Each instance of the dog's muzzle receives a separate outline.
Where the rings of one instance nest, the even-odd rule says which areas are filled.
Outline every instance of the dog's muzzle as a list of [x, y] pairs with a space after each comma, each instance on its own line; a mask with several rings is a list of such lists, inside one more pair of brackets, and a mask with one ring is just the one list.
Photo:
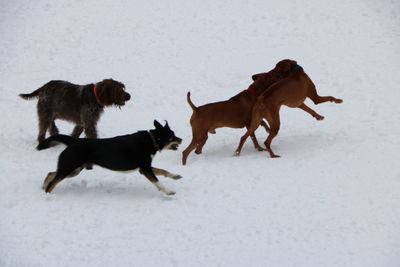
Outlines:
[[128, 101], [132, 98], [131, 97], [129, 93], [125, 93], [123, 97], [118, 101], [119, 102], [115, 104], [118, 106], [123, 106], [126, 104], [124, 103]]
[[172, 141], [169, 147], [169, 149], [173, 150], [177, 150], [180, 144], [182, 143], [182, 139], [177, 137], [176, 136], [175, 140]]

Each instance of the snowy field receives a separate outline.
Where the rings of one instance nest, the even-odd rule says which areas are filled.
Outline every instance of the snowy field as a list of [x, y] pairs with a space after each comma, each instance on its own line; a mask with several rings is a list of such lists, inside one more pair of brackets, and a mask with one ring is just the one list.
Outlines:
[[[400, 2], [395, 0], [285, 1], [220, 1], [216, 0], [128, 1], [1, 0], [0, 5], [0, 172], [0, 267], [77, 266], [253, 266], [400, 267], [400, 166], [398, 162], [400, 123]], [[110, 137], [152, 128], [153, 120], [167, 120], [176, 134], [184, 140], [178, 151], [166, 151], [156, 155], [152, 165], [183, 175], [182, 180], [160, 179], [168, 188], [177, 192], [176, 196], [166, 197], [137, 172], [129, 174], [115, 173], [95, 166], [92, 171], [83, 171], [77, 178], [64, 181], [48, 196], [40, 188], [47, 172], [55, 170], [57, 157], [63, 146], [39, 152], [35, 150], [37, 131], [36, 101], [24, 101], [17, 94], [31, 92], [50, 80], [60, 79], [79, 84], [93, 83], [109, 77], [124, 82], [132, 98], [123, 109], [108, 108], [101, 118], [98, 127], [100, 137]], [[315, 106], [308, 99], [307, 104], [326, 118], [319, 122], [299, 109], [281, 108], [281, 131], [271, 146], [281, 158], [273, 159], [263, 152], [256, 152], [248, 139], [240, 157], [232, 156], [245, 129], [217, 129], [217, 135], [211, 135], [201, 155], [190, 154], [187, 166], [181, 166], [181, 153], [191, 140], [190, 116], [192, 112], [186, 101], [186, 92], [190, 90], [196, 106], [226, 99], [249, 87], [252, 74], [270, 70], [280, 59], [296, 59], [314, 81], [320, 95], [332, 95], [345, 101], [339, 105], [328, 103]], [[71, 133], [73, 125], [58, 120], [61, 133]], [[261, 143], [267, 136], [260, 128], [256, 133]]]

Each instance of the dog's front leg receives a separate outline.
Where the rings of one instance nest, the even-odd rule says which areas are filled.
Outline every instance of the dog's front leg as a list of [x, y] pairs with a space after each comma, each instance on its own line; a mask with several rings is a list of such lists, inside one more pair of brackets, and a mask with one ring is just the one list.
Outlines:
[[174, 195], [175, 193], [176, 192], [167, 189], [157, 178], [153, 172], [152, 168], [151, 167], [149, 168], [140, 168], [140, 173], [142, 174], [151, 182], [156, 186], [158, 190], [163, 192], [168, 195]]
[[176, 180], [182, 178], [182, 176], [177, 174], [173, 174], [163, 169], [156, 168], [152, 167], [152, 169], [155, 175], [162, 175], [166, 177], [171, 178]]

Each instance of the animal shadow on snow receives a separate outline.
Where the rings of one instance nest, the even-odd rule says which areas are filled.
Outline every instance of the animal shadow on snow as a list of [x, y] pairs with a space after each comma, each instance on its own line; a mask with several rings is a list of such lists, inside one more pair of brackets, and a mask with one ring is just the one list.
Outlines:
[[[338, 133], [329, 133], [318, 131], [312, 133], [296, 134], [291, 134], [291, 130], [289, 129], [284, 129], [282, 133], [273, 145], [274, 148], [281, 153], [285, 153], [289, 154], [284, 156], [281, 158], [298, 157], [319, 153], [323, 149], [329, 148], [337, 143]], [[236, 140], [240, 137], [240, 133], [237, 135], [230, 135], [229, 138], [217, 138], [214, 140], [210, 140], [208, 145], [203, 149], [208, 153], [203, 153], [197, 157], [193, 157], [193, 163], [205, 161], [210, 162], [218, 162], [222, 159], [228, 159], [233, 157]], [[237, 159], [250, 156], [254, 158], [260, 157], [270, 159], [270, 157], [263, 151], [254, 151], [253, 146], [249, 143], [243, 147], [243, 154]], [[258, 138], [263, 139], [267, 137], [265, 133], [261, 132], [256, 133]]]
[[[92, 203], [101, 200], [107, 200], [112, 199], [116, 200], [131, 199], [133, 200], [138, 199], [142, 201], [146, 199], [160, 198], [160, 194], [148, 187], [148, 181], [143, 180], [139, 171], [135, 171], [126, 177], [124, 175], [112, 177], [113, 180], [110, 181], [109, 173], [107, 176], [107, 170], [102, 171], [100, 167], [95, 167], [96, 175], [93, 171], [93, 177], [89, 177], [88, 173], [80, 173], [80, 179], [75, 179], [77, 180], [69, 179], [57, 188], [57, 194], [46, 194], [53, 198], [58, 198], [58, 196], [62, 196], [66, 198], [70, 197], [76, 199], [78, 196], [86, 199], [93, 199]], [[161, 194], [161, 198], [164, 199], [171, 200], [171, 197]]]

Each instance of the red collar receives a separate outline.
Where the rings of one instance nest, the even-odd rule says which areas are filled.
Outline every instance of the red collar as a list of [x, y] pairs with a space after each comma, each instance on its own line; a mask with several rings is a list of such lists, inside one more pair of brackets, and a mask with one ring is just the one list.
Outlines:
[[250, 86], [247, 90], [249, 93], [257, 97], [258, 97], [258, 95], [256, 91], [251, 87]]
[[103, 106], [104, 106], [104, 105], [100, 99], [99, 98], [97, 92], [97, 87], [95, 83], [93, 89], [93, 90], [96, 100], [98, 103], [99, 104]]

